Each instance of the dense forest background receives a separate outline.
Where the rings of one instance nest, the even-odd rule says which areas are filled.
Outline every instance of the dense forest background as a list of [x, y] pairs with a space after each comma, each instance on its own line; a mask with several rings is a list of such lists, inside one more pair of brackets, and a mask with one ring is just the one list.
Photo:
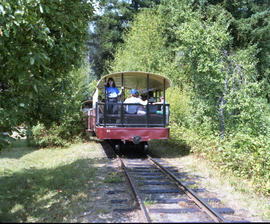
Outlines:
[[167, 75], [173, 82], [173, 87], [167, 90], [167, 99], [170, 104], [171, 118], [170, 122], [171, 134], [170, 142], [179, 146], [179, 150], [189, 147], [193, 153], [197, 153], [215, 163], [223, 170], [231, 170], [236, 175], [253, 180], [257, 190], [266, 194], [270, 194], [270, 34], [270, 0], [200, 0], [142, 1], [138, 0], [121, 1], [113, 0], [93, 1], [71, 0], [62, 1], [54, 0], [27, 0], [13, 1], [3, 0], [0, 4], [0, 138], [0, 147], [4, 147], [10, 140], [2, 132], [13, 132], [22, 123], [27, 129], [28, 139], [34, 139], [35, 143], [43, 146], [50, 145], [65, 145], [79, 138], [83, 132], [80, 109], [82, 100], [90, 96], [97, 79], [107, 73], [119, 71], [144, 71]]

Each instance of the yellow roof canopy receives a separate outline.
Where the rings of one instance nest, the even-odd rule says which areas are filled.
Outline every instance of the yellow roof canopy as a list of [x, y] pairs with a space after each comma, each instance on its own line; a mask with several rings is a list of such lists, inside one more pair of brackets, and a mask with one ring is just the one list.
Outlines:
[[165, 89], [166, 89], [171, 86], [171, 80], [168, 78], [164, 76], [157, 74], [145, 72], [128, 71], [130, 72], [123, 72], [113, 73], [106, 75], [101, 78], [97, 84], [97, 88], [100, 89], [104, 88], [105, 79], [107, 83], [109, 78], [113, 78], [115, 82], [115, 83], [118, 88], [122, 86], [122, 74], [123, 76], [123, 86], [127, 89], [132, 89], [132, 88], [137, 90], [140, 92], [146, 92], [147, 90], [147, 75], [149, 75], [149, 90], [153, 91], [158, 90], [163, 90], [164, 86], [164, 80], [165, 82]]

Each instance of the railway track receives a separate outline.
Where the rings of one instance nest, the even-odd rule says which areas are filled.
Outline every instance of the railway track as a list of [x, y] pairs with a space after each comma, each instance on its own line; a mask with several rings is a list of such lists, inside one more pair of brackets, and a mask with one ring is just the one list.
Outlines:
[[149, 155], [145, 158], [136, 158], [132, 159], [128, 158], [121, 158], [116, 155], [120, 165], [124, 171], [138, 205], [141, 211], [144, 222], [148, 223], [155, 222], [231, 222], [230, 219], [234, 212], [232, 209], [223, 207], [219, 204], [220, 200], [216, 198], [211, 198], [204, 189], [199, 189], [194, 181], [190, 181], [186, 174], [171, 166], [161, 159], [153, 158]]

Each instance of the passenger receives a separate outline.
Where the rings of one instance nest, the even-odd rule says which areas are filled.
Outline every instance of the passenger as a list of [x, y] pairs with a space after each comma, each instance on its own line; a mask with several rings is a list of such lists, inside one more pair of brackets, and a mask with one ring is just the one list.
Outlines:
[[[131, 89], [130, 93], [130, 97], [125, 100], [124, 103], [131, 104], [138, 104], [145, 105], [147, 104], [147, 100], [143, 101], [143, 100], [137, 97], [136, 96], [137, 91], [135, 89]], [[139, 106], [140, 105], [127, 105], [126, 108], [126, 112], [130, 114], [134, 114], [137, 113]]]
[[152, 103], [150, 104], [149, 105], [149, 112], [150, 114], [154, 114], [156, 113], [158, 109], [158, 105], [154, 105], [154, 104], [156, 101], [154, 97], [153, 96], [153, 92], [151, 91], [149, 91], [149, 103]]
[[83, 112], [85, 112], [89, 110], [89, 105], [87, 104], [85, 104], [83, 110]]
[[121, 91], [119, 92], [118, 88], [116, 87], [115, 82], [112, 78], [109, 78], [107, 84], [105, 82], [105, 88], [107, 101], [108, 105], [107, 108], [109, 113], [112, 113], [116, 111], [113, 111], [114, 106], [113, 103], [117, 103], [117, 97], [122, 94], [122, 89], [123, 91], [124, 87], [121, 87]]
[[151, 91], [149, 91], [149, 103], [153, 103], [157, 101], [155, 99], [153, 96], [153, 92]]
[[[141, 115], [145, 115], [146, 113], [146, 108], [142, 105], [138, 105], [137, 112], [137, 114]], [[145, 98], [147, 97], [140, 96], [140, 99], [144, 101], [147, 100]]]
[[[166, 111], [166, 122], [168, 125], [169, 119], [169, 106], [166, 106], [165, 104], [166, 110], [165, 113]], [[162, 105], [161, 108], [161, 110], [156, 111], [157, 114], [161, 114], [162, 116], [164, 109], [164, 105]], [[154, 103], [157, 104], [164, 104], [164, 96], [161, 96], [160, 98], [160, 102]], [[166, 104], [167, 104], [166, 100], [165, 103]]]

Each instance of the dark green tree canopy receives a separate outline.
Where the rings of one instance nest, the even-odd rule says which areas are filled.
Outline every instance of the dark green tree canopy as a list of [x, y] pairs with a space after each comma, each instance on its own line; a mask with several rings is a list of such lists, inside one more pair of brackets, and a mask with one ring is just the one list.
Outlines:
[[257, 56], [259, 60], [257, 67], [259, 74], [258, 78], [264, 82], [265, 94], [270, 104], [270, 71], [269, 69], [270, 59], [270, 0], [248, 0], [234, 1], [230, 0], [222, 1], [210, 0], [208, 1], [204, 1], [203, 7], [207, 7], [213, 5], [220, 6], [229, 13], [230, 23], [229, 29], [230, 33], [233, 38], [232, 46], [234, 49], [241, 48], [245, 48], [251, 45], [255, 45], [258, 50], [257, 52]]
[[70, 95], [65, 92], [70, 86], [72, 78], [67, 74], [72, 70], [80, 67], [85, 57], [86, 47], [86, 42], [88, 38], [88, 24], [93, 15], [93, 10], [92, 1], [76, 0], [67, 0], [63, 1], [55, 0], [20, 0], [16, 1], [2, 0], [0, 4], [0, 98], [0, 132], [4, 130], [7, 131], [20, 124], [32, 125], [39, 121], [49, 124], [54, 121], [58, 120], [62, 113], [64, 99]]
[[133, 0], [129, 1], [109, 0], [105, 0], [104, 4], [101, 8], [101, 13], [95, 16], [92, 23], [93, 31], [90, 36], [90, 62], [92, 65], [94, 75], [98, 78], [108, 72], [109, 63], [113, 60], [113, 56], [115, 52], [116, 48], [119, 44], [123, 43], [122, 35], [124, 30], [128, 29], [133, 18], [141, 9], [148, 8], [152, 8], [157, 6], [160, 2], [160, 0]]

